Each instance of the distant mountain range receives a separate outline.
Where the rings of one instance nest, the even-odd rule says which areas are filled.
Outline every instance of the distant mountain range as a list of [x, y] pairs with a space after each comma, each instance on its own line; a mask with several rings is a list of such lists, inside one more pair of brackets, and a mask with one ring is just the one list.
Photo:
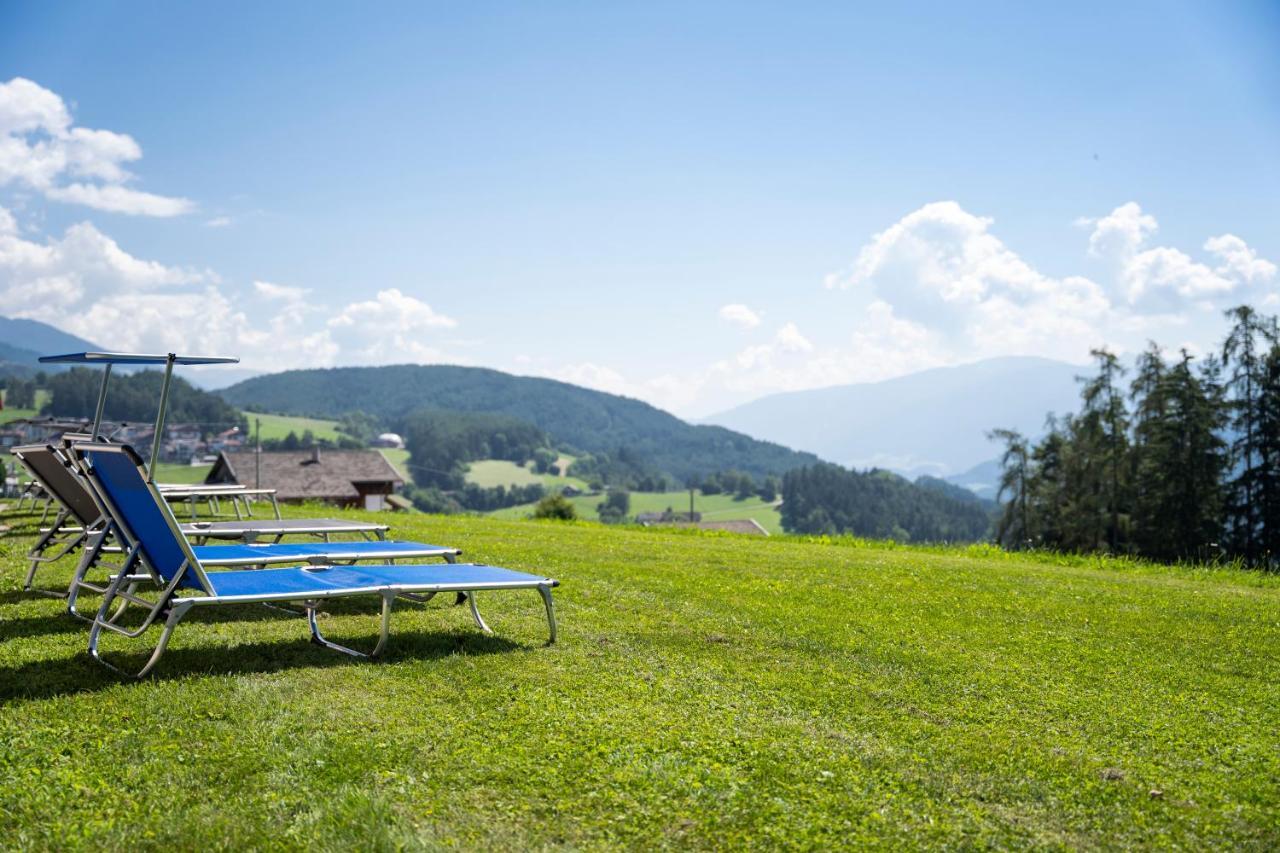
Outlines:
[[86, 340], [62, 331], [51, 325], [30, 319], [0, 317], [0, 377], [7, 376], [29, 377], [39, 370], [51, 371], [61, 369], [55, 365], [41, 365], [38, 360], [39, 356], [97, 350], [102, 348]]
[[693, 425], [647, 403], [549, 379], [517, 376], [482, 368], [433, 365], [397, 365], [288, 371], [249, 379], [217, 392], [242, 409], [333, 418], [355, 410], [374, 415], [393, 427], [415, 411], [430, 409], [492, 413], [516, 418], [538, 427], [563, 445], [623, 462], [636, 471], [664, 472], [682, 480], [731, 469], [742, 470], [758, 478], [818, 462], [818, 457], [717, 426]]
[[[1000, 471], [993, 460], [999, 449], [985, 437], [992, 428], [1007, 427], [1038, 436], [1048, 412], [1070, 412], [1078, 407], [1078, 376], [1088, 368], [1039, 358], [1011, 357], [925, 371], [886, 381], [772, 395], [691, 424], [643, 402], [546, 379], [521, 377], [481, 368], [410, 365], [292, 371], [253, 377], [218, 392], [239, 407], [280, 413], [332, 417], [361, 410], [392, 423], [420, 408], [499, 413], [530, 422], [559, 441], [590, 453], [632, 454], [638, 465], [684, 478], [734, 468], [762, 476], [813, 463], [819, 458], [850, 467], [882, 467], [912, 478], [930, 474], [990, 499]], [[38, 321], [0, 317], [0, 375], [32, 376], [40, 368], [39, 355], [101, 349], [98, 345]], [[206, 388], [236, 377], [236, 367], [187, 376]]]
[[760, 438], [811, 452], [844, 466], [887, 468], [911, 476], [930, 474], [971, 488], [987, 497], [999, 470], [992, 462], [999, 449], [986, 438], [990, 429], [1008, 427], [1038, 436], [1048, 413], [1074, 411], [1078, 406], [1079, 385], [1075, 376], [1088, 372], [1088, 368], [1040, 358], [1008, 356], [955, 367], [932, 369], [890, 380], [771, 395], [703, 420]]

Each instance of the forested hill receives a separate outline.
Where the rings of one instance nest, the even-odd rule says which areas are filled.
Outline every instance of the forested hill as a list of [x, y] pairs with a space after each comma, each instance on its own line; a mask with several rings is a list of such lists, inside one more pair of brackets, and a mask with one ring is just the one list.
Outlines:
[[226, 400], [242, 408], [290, 414], [335, 417], [351, 411], [363, 411], [393, 424], [415, 410], [426, 408], [502, 414], [526, 421], [549, 433], [556, 441], [590, 453], [633, 454], [637, 462], [682, 479], [734, 468], [760, 478], [818, 462], [817, 457], [716, 426], [694, 426], [644, 402], [548, 379], [515, 376], [490, 369], [450, 366], [397, 365], [289, 371], [253, 378], [219, 391]]

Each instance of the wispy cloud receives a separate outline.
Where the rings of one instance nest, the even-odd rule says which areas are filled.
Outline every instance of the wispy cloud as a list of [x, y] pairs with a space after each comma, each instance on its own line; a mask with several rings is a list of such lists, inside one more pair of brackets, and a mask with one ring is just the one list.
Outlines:
[[136, 177], [123, 167], [142, 158], [142, 149], [131, 136], [110, 131], [76, 127], [61, 96], [29, 80], [18, 77], [0, 85], [0, 188], [11, 183], [32, 189], [53, 200], [111, 212], [154, 217], [173, 217], [193, 211], [196, 205], [188, 199], [145, 192], [126, 186]]
[[720, 319], [744, 329], [752, 329], [759, 326], [762, 322], [760, 317], [757, 313], [744, 304], [735, 303], [724, 305], [718, 312]]

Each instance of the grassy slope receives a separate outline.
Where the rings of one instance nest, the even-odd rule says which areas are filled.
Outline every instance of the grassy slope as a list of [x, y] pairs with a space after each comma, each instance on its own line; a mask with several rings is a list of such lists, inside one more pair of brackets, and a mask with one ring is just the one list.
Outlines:
[[[772, 534], [782, 533], [780, 515], [776, 506], [765, 503], [757, 498], [738, 501], [731, 495], [703, 495], [699, 492], [695, 498], [695, 509], [703, 514], [704, 520], [729, 520], [753, 518]], [[630, 515], [647, 512], [661, 512], [670, 507], [678, 511], [687, 511], [689, 507], [689, 495], [686, 490], [660, 493], [631, 492]], [[571, 498], [581, 518], [593, 519], [597, 517], [598, 504], [604, 499], [602, 495], [589, 495]], [[524, 518], [532, 514], [534, 505], [527, 504], [496, 511], [490, 514], [500, 518], [515, 519]]]
[[181, 483], [185, 484], [198, 483], [203, 483], [212, 465], [195, 466], [161, 462], [157, 467], [156, 480], [162, 483]]
[[407, 467], [410, 454], [407, 449], [380, 448], [380, 452], [405, 481], [407, 483], [412, 483], [412, 477], [409, 468]]
[[[469, 464], [466, 479], [483, 487], [489, 488], [501, 485], [527, 485], [540, 482], [549, 489], [569, 485], [582, 489], [587, 488], [587, 483], [575, 477], [561, 477], [549, 474], [541, 475], [534, 472], [528, 467], [504, 460], [490, 460], [475, 461]], [[557, 462], [568, 465], [573, 457], [562, 456]]]
[[336, 430], [337, 421], [292, 416], [246, 412], [245, 414], [249, 421], [250, 438], [254, 435], [255, 419], [261, 419], [261, 436], [263, 440], [284, 438], [292, 430], [300, 438], [305, 430], [310, 429], [317, 439], [327, 439], [336, 442], [339, 434]]
[[[17, 594], [25, 539], [0, 541], [0, 837], [12, 847], [158, 847], [219, 839], [229, 847], [528, 847], [602, 845], [696, 847], [999, 845], [1270, 847], [1280, 844], [1280, 686], [1280, 586], [1254, 575], [1052, 564], [1002, 555], [808, 544], [785, 536], [770, 540], [472, 518], [386, 516], [402, 537], [457, 544], [475, 558], [558, 577], [561, 644], [547, 649], [537, 599], [530, 593], [485, 593], [481, 606], [498, 635], [481, 637], [460, 608], [399, 605], [386, 661], [360, 663], [309, 645], [302, 620], [253, 606], [183, 625], [157, 677], [140, 683], [118, 679], [84, 656], [85, 627], [59, 615], [56, 600]], [[375, 630], [375, 603], [333, 605], [324, 625], [337, 640], [368, 644]], [[111, 656], [137, 646], [113, 637], [104, 644]]]
[[[39, 408], [48, 402], [49, 391], [42, 389], [36, 389], [36, 408], [6, 408], [0, 412], [0, 425], [15, 420], [36, 417], [39, 413]], [[0, 398], [7, 394], [7, 390], [0, 390]]]

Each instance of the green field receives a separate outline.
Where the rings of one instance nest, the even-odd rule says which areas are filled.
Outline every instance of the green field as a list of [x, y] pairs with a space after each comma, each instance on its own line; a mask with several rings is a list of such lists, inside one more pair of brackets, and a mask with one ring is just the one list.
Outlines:
[[[36, 408], [5, 408], [0, 411], [0, 425], [19, 419], [36, 417], [39, 413], [39, 408], [48, 402], [49, 392], [44, 389], [36, 389]], [[0, 399], [6, 395], [7, 391], [0, 389]]]
[[412, 478], [408, 464], [410, 452], [404, 449], [382, 448], [379, 452], [383, 455], [406, 483], [412, 483]]
[[[469, 463], [466, 480], [486, 488], [499, 486], [542, 484], [549, 490], [570, 485], [583, 490], [587, 489], [587, 483], [575, 477], [565, 477], [548, 474], [537, 474], [527, 466], [522, 466], [510, 461], [489, 459]], [[566, 466], [572, 462], [573, 457], [563, 456], [558, 460], [558, 464]]]
[[284, 439], [291, 430], [300, 438], [307, 429], [311, 430], [317, 439], [325, 439], [336, 442], [339, 435], [336, 429], [337, 421], [282, 415], [244, 412], [249, 424], [249, 439], [255, 438], [255, 420], [261, 420], [261, 436], [263, 440]]
[[[9, 515], [0, 559], [0, 846], [17, 849], [229, 848], [399, 849], [1008, 847], [1268, 849], [1280, 844], [1280, 587], [1276, 578], [1227, 570], [1166, 569], [1112, 561], [1011, 556], [990, 548], [924, 549], [463, 517], [382, 515], [399, 537], [459, 545], [472, 558], [557, 577], [561, 642], [547, 648], [539, 600], [528, 592], [481, 594], [481, 607], [498, 634], [486, 638], [448, 602], [398, 605], [385, 661], [361, 662], [312, 646], [302, 620], [254, 605], [187, 620], [154, 677], [141, 682], [120, 679], [86, 658], [86, 626], [60, 614], [57, 600], [18, 592], [31, 523]], [[339, 641], [368, 644], [375, 633], [377, 604], [344, 602], [327, 608], [326, 630]], [[141, 643], [111, 637], [105, 653], [140, 664]]]
[[[753, 519], [772, 534], [782, 533], [780, 514], [776, 505], [765, 503], [756, 497], [738, 502], [731, 494], [704, 495], [699, 492], [695, 494], [695, 508], [706, 521], [748, 519]], [[630, 516], [648, 512], [662, 512], [668, 508], [687, 512], [689, 508], [689, 491], [674, 491], [657, 493], [630, 492]], [[585, 495], [568, 499], [575, 505], [580, 518], [596, 519], [598, 504], [604, 500], [604, 495]], [[490, 514], [498, 518], [515, 519], [529, 517], [535, 506], [527, 504], [496, 511]]]
[[155, 479], [162, 483], [180, 483], [184, 484], [203, 483], [212, 466], [208, 465], [202, 465], [196, 466], [162, 462], [157, 465]]

